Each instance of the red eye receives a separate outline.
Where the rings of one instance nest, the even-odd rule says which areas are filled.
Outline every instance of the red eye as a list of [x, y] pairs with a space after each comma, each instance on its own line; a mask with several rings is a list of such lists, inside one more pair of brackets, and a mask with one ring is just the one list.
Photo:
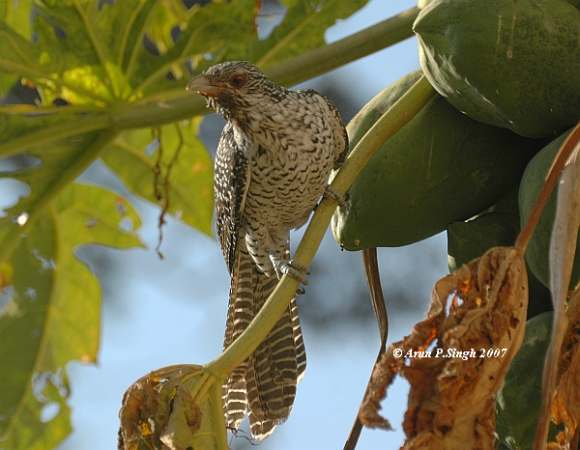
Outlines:
[[242, 87], [245, 83], [246, 81], [246, 77], [242, 74], [237, 74], [233, 76], [232, 77], [230, 81], [231, 85], [237, 88], [238, 88]]

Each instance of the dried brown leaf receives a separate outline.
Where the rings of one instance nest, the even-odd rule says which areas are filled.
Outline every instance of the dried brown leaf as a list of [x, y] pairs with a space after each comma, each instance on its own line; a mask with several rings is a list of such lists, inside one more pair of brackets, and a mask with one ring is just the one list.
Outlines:
[[213, 388], [220, 389], [221, 383], [213, 379], [201, 366], [191, 365], [177, 365], [160, 369], [150, 373], [133, 383], [125, 393], [120, 413], [119, 450], [185, 450], [193, 447], [192, 442], [201, 448], [209, 450], [225, 448], [225, 424], [221, 407], [221, 400], [217, 398], [218, 406], [214, 405], [216, 399], [207, 395]]
[[568, 327], [565, 331], [560, 359], [558, 365], [558, 378], [551, 405], [550, 414], [552, 422], [563, 425], [564, 429], [556, 437], [556, 441], [548, 444], [549, 449], [576, 449], [580, 427], [580, 296], [580, 286], [578, 286], [572, 296], [568, 305], [567, 314]]
[[[371, 386], [360, 411], [360, 420], [367, 426], [379, 426], [389, 423], [379, 415], [379, 402], [397, 374], [403, 375], [410, 383], [409, 401], [403, 425], [407, 437], [403, 449], [453, 450], [458, 449], [492, 449], [495, 429], [495, 396], [501, 385], [512, 359], [519, 349], [523, 338], [528, 299], [526, 270], [522, 256], [516, 249], [509, 247], [497, 247], [437, 282], [433, 290], [431, 303], [426, 319], [416, 324], [411, 334], [399, 342], [392, 344], [374, 369]], [[479, 357], [482, 350], [499, 349], [502, 357]], [[470, 353], [460, 353], [450, 357], [453, 351]], [[397, 359], [397, 352], [404, 356]]]
[[551, 340], [544, 367], [543, 384], [543, 402], [534, 443], [535, 450], [545, 450], [551, 414], [555, 407], [561, 409], [553, 404], [558, 375], [558, 369], [561, 365], [563, 345], [569, 324], [569, 320], [566, 310], [566, 304], [574, 260], [580, 220], [580, 143], [576, 143], [574, 150], [562, 170], [558, 191], [557, 205], [550, 245], [550, 288], [555, 311], [554, 315]]

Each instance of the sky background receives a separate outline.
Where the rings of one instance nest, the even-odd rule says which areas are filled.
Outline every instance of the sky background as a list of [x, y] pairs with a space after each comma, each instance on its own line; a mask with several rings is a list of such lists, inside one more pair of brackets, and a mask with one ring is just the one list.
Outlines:
[[[135, 199], [144, 221], [140, 234], [150, 249], [123, 251], [99, 248], [83, 249], [78, 251], [103, 281], [102, 342], [97, 366], [69, 363], [72, 392], [71, 401], [74, 431], [58, 450], [111, 450], [117, 447], [118, 412], [125, 389], [138, 378], [150, 371], [170, 364], [185, 363], [203, 364], [216, 357], [221, 350], [229, 285], [228, 274], [217, 242], [173, 220], [169, 220], [164, 232], [163, 261], [159, 260], [154, 250], [157, 238], [157, 209]], [[294, 409], [288, 421], [259, 447], [264, 450], [329, 450], [343, 447], [364, 392], [379, 345], [379, 335], [373, 317], [359, 253], [341, 252], [328, 232], [312, 268], [306, 295], [299, 297], [308, 361], [306, 375], [299, 386]], [[440, 235], [411, 246], [378, 250], [382, 280], [390, 316], [390, 341], [401, 339], [424, 314], [434, 281], [447, 272], [446, 243], [444, 236]], [[388, 84], [419, 67], [415, 38], [366, 57], [302, 85], [323, 91], [339, 104], [345, 116], [357, 110]], [[406, 404], [407, 385], [399, 380], [390, 389], [382, 411], [395, 427], [394, 431], [363, 430], [358, 450], [398, 448], [404, 440], [400, 424]], [[399, 0], [371, 0], [368, 5], [346, 20], [341, 21], [327, 31], [327, 42], [333, 42], [413, 6], [415, 2]], [[85, 181], [97, 179], [130, 196], [120, 183], [98, 163], [84, 177]], [[215, 127], [221, 125], [220, 119], [210, 116], [203, 127], [211, 152], [216, 140]], [[232, 450], [251, 448], [250, 441], [241, 433], [231, 441]], [[278, 13], [263, 17], [265, 29], [282, 19]], [[3, 181], [3, 191], [17, 193], [9, 182]], [[12, 202], [9, 194], [0, 199], [0, 207]], [[299, 230], [292, 237], [294, 247], [304, 231]]]

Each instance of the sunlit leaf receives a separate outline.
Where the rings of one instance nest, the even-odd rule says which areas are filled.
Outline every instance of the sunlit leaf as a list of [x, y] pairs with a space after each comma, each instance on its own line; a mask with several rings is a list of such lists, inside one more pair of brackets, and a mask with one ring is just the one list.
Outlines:
[[[113, 42], [119, 42], [118, 21], [112, 20], [109, 10], [115, 8], [116, 17], [123, 13], [128, 14], [127, 6], [136, 6], [136, 2], [116, 2], [113, 6], [107, 2], [97, 2], [90, 0], [61, 1], [45, 0], [40, 2], [39, 13], [35, 21], [35, 29], [38, 33], [39, 46], [45, 50], [44, 58], [52, 62], [59, 69], [51, 80], [44, 81], [41, 87], [46, 101], [51, 101], [56, 97], [60, 97], [71, 103], [95, 103], [100, 104], [127, 97], [130, 93], [130, 87], [119, 65], [119, 60], [114, 58], [116, 47]], [[118, 3], [126, 6], [116, 6]]]
[[[2, 0], [0, 3], [0, 28], [2, 28], [2, 22], [24, 38], [29, 39], [31, 35], [31, 11], [33, 0]], [[14, 63], [17, 62], [29, 64], [29, 61], [22, 61], [21, 56], [24, 54], [21, 52], [14, 53], [17, 48], [21, 50], [25, 48], [30, 49], [29, 44], [21, 40], [8, 37], [11, 34], [5, 30], [0, 32], [0, 59], [4, 59], [4, 66], [7, 67], [10, 60], [12, 60], [12, 67], [15, 71], [11, 73], [7, 70], [0, 70], [0, 92], [4, 92], [18, 79], [21, 74], [17, 73]], [[24, 55], [28, 57], [25, 52]]]
[[[129, 66], [128, 72], [137, 96], [158, 91], [167, 88], [175, 87], [174, 79], [182, 80], [177, 86], [184, 86], [185, 76], [210, 64], [226, 59], [248, 59], [250, 45], [257, 37], [255, 25], [257, 10], [255, 0], [238, 0], [234, 2], [213, 2], [206, 5], [195, 5], [189, 13], [187, 24], [174, 24], [180, 31], [176, 33], [174, 45], [164, 51], [157, 49], [158, 54], [154, 54], [143, 47], [138, 54], [134, 64]], [[156, 28], [149, 25], [148, 30], [155, 33]]]
[[196, 8], [188, 9], [182, 0], [157, 0], [155, 6], [151, 11], [149, 19], [146, 24], [146, 33], [148, 37], [155, 45], [158, 51], [163, 54], [172, 47], [175, 41], [176, 34], [187, 28], [187, 24], [191, 15], [196, 13]]
[[[197, 123], [185, 125], [181, 124], [169, 125], [161, 128], [161, 145], [155, 141], [150, 130], [137, 130], [124, 133], [102, 153], [103, 160], [121, 179], [133, 193], [154, 203], [163, 205], [166, 197], [169, 202], [168, 211], [188, 224], [210, 235], [213, 204], [212, 190], [212, 161], [200, 140], [196, 137]], [[155, 168], [161, 151], [162, 152], [161, 163], [159, 167], [161, 171], [157, 179], [157, 189], [162, 199], [157, 199], [155, 194]], [[178, 151], [179, 152], [172, 166], [171, 161]], [[165, 185], [168, 169], [170, 172]]]
[[0, 3], [0, 20], [3, 21], [25, 38], [30, 38], [31, 32], [31, 12], [33, 0], [2, 0]]
[[19, 34], [4, 21], [0, 21], [0, 93], [6, 92], [12, 85], [17, 80], [22, 77], [33, 78], [42, 78], [49, 77], [53, 68], [47, 63], [41, 63], [41, 51], [29, 41]]
[[12, 450], [37, 450], [55, 447], [70, 431], [69, 412], [66, 402], [69, 392], [64, 366], [71, 360], [95, 362], [99, 343], [100, 291], [97, 280], [90, 270], [73, 255], [77, 245], [91, 243], [128, 248], [142, 245], [133, 231], [139, 226], [138, 216], [128, 203], [111, 192], [93, 186], [71, 185], [58, 198], [53, 205], [20, 241], [4, 267], [13, 273], [11, 285], [4, 289], [5, 300], [0, 311], [0, 359], [3, 367], [11, 367], [3, 375], [3, 381], [0, 385], [0, 447]]
[[55, 195], [84, 171], [95, 157], [103, 142], [108, 142], [109, 132], [95, 132], [85, 134], [76, 138], [63, 141], [57, 145], [41, 147], [31, 147], [25, 154], [38, 160], [40, 164], [20, 169], [16, 171], [0, 172], [0, 178], [14, 178], [27, 184], [30, 188], [30, 193], [21, 199], [17, 204], [6, 211], [7, 217], [0, 221], [0, 228], [15, 220], [23, 214], [29, 215], [39, 213], [40, 209], [45, 207], [49, 196]]

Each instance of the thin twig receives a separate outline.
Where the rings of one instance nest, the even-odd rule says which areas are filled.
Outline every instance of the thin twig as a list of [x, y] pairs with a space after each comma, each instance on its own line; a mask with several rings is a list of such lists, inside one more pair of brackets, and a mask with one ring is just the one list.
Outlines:
[[[388, 337], [388, 313], [386, 304], [384, 298], [381, 283], [377, 257], [377, 248], [370, 248], [363, 250], [363, 260], [368, 283], [372, 306], [376, 317], [380, 333], [381, 345], [375, 362], [374, 367], [377, 365], [385, 351]], [[349, 436], [344, 446], [344, 450], [355, 450], [362, 429], [362, 425], [357, 411], [356, 417]], [[366, 398], [369, 388], [370, 381], [370, 377], [363, 398]]]

